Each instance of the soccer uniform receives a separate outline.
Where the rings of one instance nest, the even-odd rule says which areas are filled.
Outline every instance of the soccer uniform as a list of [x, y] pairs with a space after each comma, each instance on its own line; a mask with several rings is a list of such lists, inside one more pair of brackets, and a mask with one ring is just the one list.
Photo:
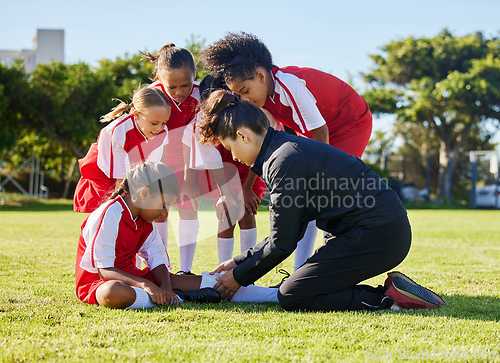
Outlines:
[[[150, 86], [159, 88], [168, 97], [171, 107], [171, 114], [167, 124], [170, 140], [164, 156], [163, 161], [176, 175], [179, 183], [180, 189], [184, 183], [184, 170], [185, 164], [183, 150], [183, 143], [182, 141], [184, 130], [189, 123], [194, 120], [199, 110], [200, 99], [199, 88], [199, 82], [194, 82], [190, 95], [180, 104], [176, 103], [167, 93], [162, 83], [156, 81]], [[178, 198], [176, 202], [178, 208], [192, 208], [190, 203], [182, 203]]]
[[[145, 221], [139, 217], [133, 219], [130, 210], [121, 196], [117, 197], [104, 203], [86, 218], [82, 225], [77, 252], [75, 272], [76, 280], [76, 294], [81, 301], [91, 304], [97, 304], [95, 293], [97, 288], [106, 281], [99, 277], [98, 269], [113, 267], [138, 277], [145, 278], [157, 284], [151, 272], [156, 267], [164, 263], [170, 269], [170, 262], [162, 241], [154, 225]], [[136, 254], [145, 260], [147, 267], [142, 270], [136, 267]]]
[[[216, 147], [212, 145], [206, 145], [200, 144], [200, 136], [196, 129], [196, 121], [201, 117], [199, 113], [195, 120], [191, 122], [184, 132], [183, 143], [190, 147], [190, 160], [189, 167], [192, 169], [203, 170], [207, 170], [207, 176], [206, 180], [200, 180], [200, 190], [208, 199], [213, 198], [216, 203], [220, 194], [214, 195], [209, 193], [217, 189], [215, 183], [208, 174], [208, 170], [213, 169], [219, 169], [224, 168], [226, 181], [231, 181], [235, 177], [235, 173], [238, 172], [239, 183], [231, 183], [230, 186], [236, 196], [240, 190], [242, 185], [246, 179], [249, 171], [249, 167], [233, 159], [231, 152], [224, 148], [221, 144]], [[257, 177], [252, 187], [255, 194], [261, 199], [265, 194], [266, 185], [259, 176]], [[236, 167], [228, 167], [228, 164], [234, 165]]]
[[128, 114], [120, 117], [110, 123], [100, 131], [97, 142], [92, 144], [86, 156], [78, 161], [82, 176], [77, 185], [74, 196], [74, 210], [78, 212], [91, 213], [115, 190], [116, 179], [124, 179], [127, 173], [134, 165], [146, 161], [161, 161], [164, 147], [168, 144], [167, 130], [165, 129], [153, 138], [149, 139], [145, 137], [136, 124], [133, 114]]
[[274, 95], [268, 97], [263, 107], [269, 111], [276, 119], [297, 132], [312, 139], [312, 130], [327, 124], [329, 132], [329, 144], [353, 155], [361, 157], [370, 137], [372, 126], [372, 115], [364, 99], [350, 86], [335, 76], [313, 69], [290, 66], [281, 68], [274, 66], [271, 71], [274, 83]]

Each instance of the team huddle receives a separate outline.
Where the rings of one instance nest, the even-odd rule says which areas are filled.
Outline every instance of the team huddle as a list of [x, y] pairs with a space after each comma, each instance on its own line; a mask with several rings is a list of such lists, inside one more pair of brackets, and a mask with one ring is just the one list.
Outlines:
[[[167, 44], [155, 54], [144, 54], [155, 65], [154, 82], [135, 92], [130, 103], [122, 102], [100, 120], [107, 123], [79, 165], [82, 176], [75, 191], [73, 210], [91, 214], [83, 221], [76, 261], [76, 294], [83, 302], [115, 308], [138, 309], [187, 301], [216, 303], [223, 299], [234, 302], [276, 302], [286, 310], [321, 311], [437, 308], [445, 303], [439, 296], [399, 272], [390, 272], [384, 284], [377, 287], [359, 284], [364, 280], [386, 272], [400, 264], [411, 249], [411, 229], [406, 212], [397, 195], [360, 159], [371, 135], [372, 118], [368, 105], [352, 87], [335, 76], [310, 68], [275, 66], [268, 48], [254, 34], [230, 33], [201, 52], [200, 60], [210, 74], [199, 83], [195, 81], [196, 66], [189, 50]], [[219, 223], [217, 239], [219, 266], [213, 271], [196, 275], [191, 272], [199, 231], [198, 211], [201, 196], [213, 201]], [[180, 219], [178, 237], [180, 260], [179, 273], [173, 274], [168, 254], [168, 216], [170, 206], [176, 204]], [[293, 253], [295, 271], [278, 286], [265, 288], [253, 284]], [[258, 244], [255, 214], [266, 191], [270, 200], [269, 210], [271, 229], [268, 237]], [[233, 256], [234, 232], [237, 223], [240, 231], [240, 255]], [[318, 229], [324, 232], [324, 244], [313, 252]]]

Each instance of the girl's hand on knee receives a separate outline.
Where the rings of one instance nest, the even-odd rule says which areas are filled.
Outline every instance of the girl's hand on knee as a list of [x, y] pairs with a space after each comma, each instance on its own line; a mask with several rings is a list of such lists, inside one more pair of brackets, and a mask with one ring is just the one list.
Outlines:
[[252, 189], [248, 189], [244, 188], [242, 190], [245, 207], [247, 211], [250, 215], [256, 215], [257, 213], [258, 206], [260, 202], [260, 199]]
[[155, 283], [149, 282], [151, 283], [146, 284], [143, 289], [147, 292], [153, 302], [154, 303], [158, 305], [163, 305], [167, 302], [167, 297], [166, 290], [163, 289], [154, 284]]

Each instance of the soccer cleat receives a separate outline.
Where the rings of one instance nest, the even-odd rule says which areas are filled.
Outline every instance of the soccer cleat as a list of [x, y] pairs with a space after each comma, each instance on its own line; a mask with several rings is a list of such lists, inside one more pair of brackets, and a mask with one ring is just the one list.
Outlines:
[[430, 290], [416, 283], [402, 274], [402, 276], [398, 275], [389, 276], [392, 280], [385, 294], [394, 300], [395, 304], [401, 308], [408, 309], [414, 309], [437, 308], [442, 305], [444, 305], [444, 301], [436, 294]]
[[178, 289], [172, 289], [179, 297], [185, 301], [189, 302], [204, 303], [216, 303], [221, 302], [222, 298], [219, 292], [215, 289], [206, 287], [201, 289], [195, 290], [190, 290], [186, 291]]
[[414, 284], [416, 284], [415, 282], [408, 277], [402, 273], [398, 271], [392, 271], [387, 274], [388, 276], [384, 283], [384, 286], [388, 289], [391, 285], [394, 277], [397, 276], [401, 277], [401, 278], [405, 279]]

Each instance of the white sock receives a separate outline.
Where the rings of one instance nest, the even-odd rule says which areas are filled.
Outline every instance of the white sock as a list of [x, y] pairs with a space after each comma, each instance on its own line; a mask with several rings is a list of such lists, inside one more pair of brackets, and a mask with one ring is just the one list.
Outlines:
[[157, 229], [159, 233], [165, 247], [165, 250], [167, 250], [168, 244], [168, 219], [167, 221], [161, 222], [154, 222], [155, 226]]
[[316, 226], [315, 221], [310, 221], [306, 229], [305, 233], [302, 239], [298, 243], [294, 253], [294, 272], [312, 255], [318, 230]]
[[252, 248], [256, 245], [257, 239], [257, 229], [255, 226], [254, 228], [246, 229], [240, 229], [240, 249], [241, 253], [242, 253]]
[[222, 238], [218, 237], [217, 240], [218, 256], [219, 260], [219, 264], [232, 258], [233, 253], [234, 241], [234, 237], [230, 238]]
[[[243, 286], [238, 290], [231, 300], [231, 302], [254, 302], [258, 303], [267, 302], [278, 302], [277, 294], [278, 292], [278, 288], [269, 288], [251, 285], [245, 287]], [[208, 271], [203, 271], [201, 277], [202, 275], [202, 280], [199, 288], [213, 287], [217, 282], [217, 278], [223, 274], [223, 273], [211, 275]]]
[[180, 270], [186, 272], [191, 270], [195, 252], [199, 230], [199, 219], [189, 220], [180, 219], [179, 224], [179, 241], [180, 263]]
[[136, 293], [136, 297], [134, 303], [125, 309], [144, 309], [151, 308], [157, 306], [157, 305], [153, 303], [149, 295], [142, 289], [136, 287], [132, 287]]

